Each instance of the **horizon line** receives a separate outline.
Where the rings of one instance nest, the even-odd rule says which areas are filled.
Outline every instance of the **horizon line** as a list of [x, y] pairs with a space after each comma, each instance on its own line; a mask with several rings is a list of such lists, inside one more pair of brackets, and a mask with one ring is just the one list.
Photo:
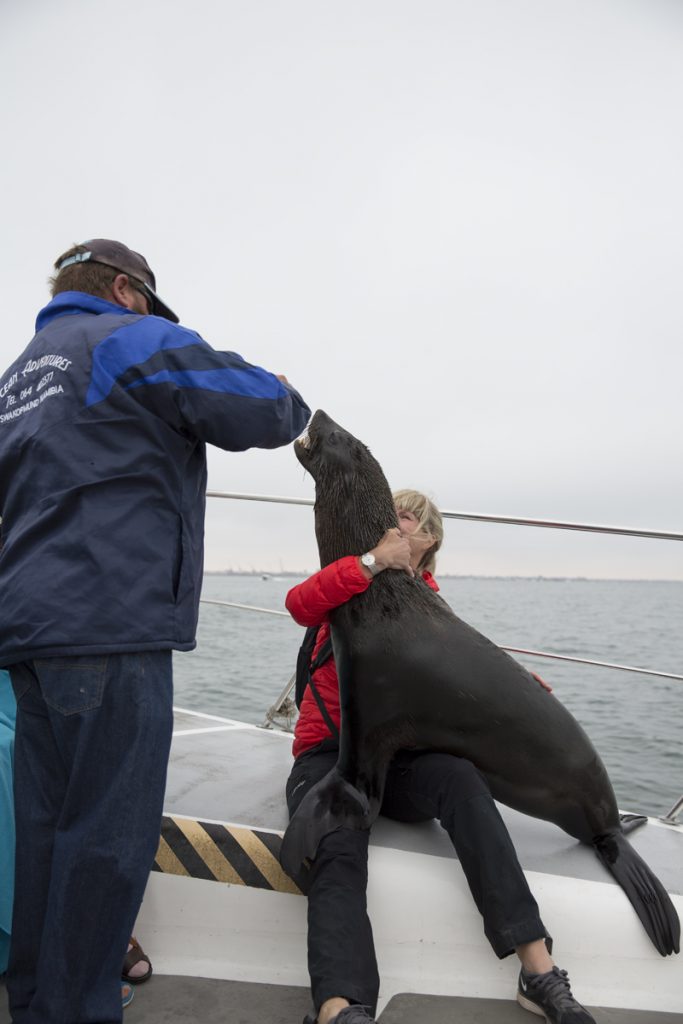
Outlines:
[[[683, 583], [682, 578], [588, 576], [552, 575], [535, 574], [525, 575], [515, 573], [511, 574], [459, 573], [451, 573], [446, 572], [438, 574], [438, 579], [506, 579], [559, 581], [570, 580], [592, 582], [613, 582], [617, 583], [632, 582], [665, 583]], [[218, 575], [259, 576], [271, 578], [284, 577], [309, 577], [321, 570], [279, 570], [257, 569], [205, 569], [203, 575]]]

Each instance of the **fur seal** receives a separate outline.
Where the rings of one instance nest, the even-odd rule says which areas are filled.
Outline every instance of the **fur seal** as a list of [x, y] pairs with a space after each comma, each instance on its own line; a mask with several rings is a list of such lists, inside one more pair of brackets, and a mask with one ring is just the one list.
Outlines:
[[[379, 812], [387, 766], [397, 749], [428, 748], [468, 758], [486, 775], [495, 799], [524, 813], [553, 822], [576, 839], [590, 845], [627, 894], [655, 947], [663, 956], [679, 951], [680, 921], [666, 890], [624, 837], [615, 796], [604, 765], [583, 729], [557, 699], [545, 692], [520, 664], [457, 616], [423, 581], [398, 571], [385, 570], [368, 589], [331, 613], [331, 634], [339, 678], [342, 724], [338, 764], [305, 798], [290, 823], [282, 843], [281, 860], [286, 871], [297, 875], [305, 858], [314, 858], [320, 838], [339, 827], [369, 828]], [[322, 567], [341, 557], [371, 549], [397, 520], [389, 486], [377, 461], [363, 444], [319, 410], [309, 425], [308, 434], [294, 443], [297, 457], [316, 482], [315, 527]]]

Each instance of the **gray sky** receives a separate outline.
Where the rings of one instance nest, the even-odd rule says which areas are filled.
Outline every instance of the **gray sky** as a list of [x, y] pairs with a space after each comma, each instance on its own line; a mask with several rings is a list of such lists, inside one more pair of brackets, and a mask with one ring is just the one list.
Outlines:
[[[313, 408], [321, 407], [372, 447], [393, 487], [418, 486], [447, 509], [682, 530], [683, 182], [683, 5], [676, 0], [300, 0], [119, 0], [115, 6], [91, 0], [4, 0], [0, 5], [0, 46], [2, 247], [0, 258], [4, 327], [0, 341], [0, 370], [29, 342], [54, 258], [72, 243], [94, 236], [116, 237], [147, 255], [164, 299], [211, 343], [288, 376]], [[447, 572], [683, 578], [683, 543], [613, 539], [507, 527], [449, 523], [440, 568]], [[314, 568], [317, 560], [310, 509], [211, 502], [207, 522], [207, 567]], [[235, 455], [211, 451], [210, 488], [311, 497], [314, 488], [289, 449]]]

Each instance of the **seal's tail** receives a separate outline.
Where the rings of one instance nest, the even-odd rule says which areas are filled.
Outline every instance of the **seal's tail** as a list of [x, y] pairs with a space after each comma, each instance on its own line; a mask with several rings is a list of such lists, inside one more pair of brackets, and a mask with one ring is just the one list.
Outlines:
[[341, 828], [363, 829], [371, 826], [370, 808], [367, 797], [344, 779], [336, 766], [307, 793], [292, 818], [283, 838], [280, 850], [280, 864], [291, 877], [298, 878], [302, 864], [307, 859], [312, 860], [315, 856], [319, 843], [325, 835]]
[[653, 944], [662, 956], [680, 952], [680, 923], [677, 912], [666, 890], [648, 866], [636, 852], [622, 833], [616, 832], [599, 836], [592, 841], [599, 857], [626, 893]]

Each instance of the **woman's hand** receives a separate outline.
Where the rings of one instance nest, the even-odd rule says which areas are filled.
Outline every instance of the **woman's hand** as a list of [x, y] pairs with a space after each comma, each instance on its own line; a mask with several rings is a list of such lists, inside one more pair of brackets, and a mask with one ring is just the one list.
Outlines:
[[[401, 534], [399, 528], [392, 528], [387, 531], [378, 544], [371, 552], [375, 556], [376, 570], [395, 569], [404, 571], [411, 576], [415, 576], [410, 564], [411, 549], [408, 538]], [[372, 575], [366, 568], [362, 567], [369, 579]]]
[[531, 675], [541, 686], [545, 690], [549, 693], [553, 693], [553, 689], [541, 676], [534, 672], [532, 672]]

